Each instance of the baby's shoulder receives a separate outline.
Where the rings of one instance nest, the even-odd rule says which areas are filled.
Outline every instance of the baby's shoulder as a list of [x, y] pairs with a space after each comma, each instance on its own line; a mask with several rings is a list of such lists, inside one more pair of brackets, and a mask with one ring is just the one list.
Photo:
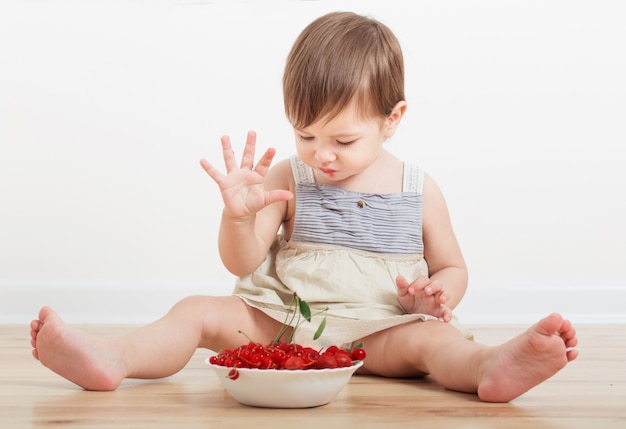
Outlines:
[[269, 184], [272, 188], [279, 189], [292, 189], [294, 186], [294, 182], [291, 164], [289, 159], [284, 159], [279, 161], [270, 168], [265, 178], [265, 182], [266, 188]]

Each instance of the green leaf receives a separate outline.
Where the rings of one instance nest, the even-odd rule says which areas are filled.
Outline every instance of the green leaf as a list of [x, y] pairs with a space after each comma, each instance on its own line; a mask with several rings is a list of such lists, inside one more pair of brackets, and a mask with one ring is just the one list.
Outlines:
[[309, 322], [311, 321], [311, 311], [309, 306], [308, 303], [298, 298], [298, 303], [300, 312], [303, 317]]
[[324, 329], [326, 325], [326, 317], [324, 317], [317, 330], [314, 335], [313, 339], [316, 340], [321, 336]]

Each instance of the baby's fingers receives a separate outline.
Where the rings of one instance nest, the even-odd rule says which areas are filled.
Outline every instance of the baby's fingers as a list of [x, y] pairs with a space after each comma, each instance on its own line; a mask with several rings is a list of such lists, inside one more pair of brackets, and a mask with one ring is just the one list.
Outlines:
[[272, 191], [266, 192], [266, 205], [281, 201], [285, 201], [289, 200], [293, 198], [293, 193], [287, 190], [274, 190]]
[[205, 159], [200, 159], [200, 163], [202, 167], [205, 171], [216, 183], [220, 183], [223, 179], [225, 176], [218, 170], [214, 167]]
[[443, 310], [441, 315], [439, 316], [444, 322], [449, 323], [452, 319], [452, 310], [446, 307]]
[[448, 300], [448, 296], [446, 295], [444, 291], [441, 291], [438, 295], [438, 299], [439, 303], [444, 304], [446, 304]]
[[259, 161], [257, 165], [254, 170], [259, 174], [264, 177], [267, 173], [274, 157], [276, 152], [274, 148], [269, 148], [264, 154]]
[[443, 293], [443, 288], [442, 283], [436, 280], [432, 282], [431, 282], [426, 285], [424, 289], [425, 293], [429, 296], [430, 296]]
[[238, 169], [238, 165], [234, 156], [234, 151], [232, 148], [229, 136], [225, 135], [221, 137], [223, 157], [225, 164], [227, 173]]
[[246, 142], [242, 158], [241, 165], [241, 169], [247, 169], [252, 170], [254, 165], [254, 161], [256, 140], [256, 133], [253, 131], [248, 131]]
[[407, 294], [409, 289], [410, 284], [408, 282], [404, 276], [398, 275], [396, 278], [396, 284], [399, 296], [403, 296]]

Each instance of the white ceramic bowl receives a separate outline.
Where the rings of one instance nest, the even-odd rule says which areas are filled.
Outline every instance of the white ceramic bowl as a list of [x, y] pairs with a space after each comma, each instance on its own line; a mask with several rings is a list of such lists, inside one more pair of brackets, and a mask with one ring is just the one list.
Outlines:
[[231, 368], [208, 363], [215, 372], [225, 388], [238, 402], [249, 406], [273, 408], [305, 408], [321, 406], [330, 402], [343, 388], [347, 384], [354, 373], [364, 362], [360, 361], [352, 366], [332, 369], [283, 370], [238, 368], [239, 376], [235, 381], [227, 377]]

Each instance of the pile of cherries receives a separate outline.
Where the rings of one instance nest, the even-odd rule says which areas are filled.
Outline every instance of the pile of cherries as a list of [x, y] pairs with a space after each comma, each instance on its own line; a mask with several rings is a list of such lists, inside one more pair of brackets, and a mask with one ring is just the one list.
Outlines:
[[247, 368], [289, 370], [320, 369], [330, 369], [350, 366], [366, 357], [365, 351], [360, 344], [350, 349], [343, 349], [336, 346], [331, 346], [325, 349], [319, 350], [293, 343], [286, 343], [282, 342], [265, 345], [251, 341], [247, 344], [233, 349], [223, 350], [216, 355], [210, 357], [209, 363], [233, 368], [228, 377], [235, 380], [238, 376], [237, 368]]
[[[248, 344], [242, 345], [234, 349], [226, 349], [209, 358], [210, 364], [233, 368], [229, 372], [228, 377], [235, 381], [239, 376], [238, 368], [274, 369], [280, 370], [331, 369], [351, 366], [356, 362], [365, 360], [366, 354], [360, 343], [348, 349], [343, 349], [336, 346], [331, 346], [326, 349], [317, 350], [310, 347], [305, 347], [293, 341], [297, 328], [301, 325], [300, 317], [311, 323], [312, 313], [308, 303], [294, 293], [290, 305], [291, 310], [273, 342], [263, 345], [250, 340]], [[326, 319], [324, 317], [312, 339], [316, 340], [321, 336], [326, 324]], [[290, 326], [294, 326], [288, 342], [279, 341]], [[287, 323], [291, 316], [291, 323]]]

